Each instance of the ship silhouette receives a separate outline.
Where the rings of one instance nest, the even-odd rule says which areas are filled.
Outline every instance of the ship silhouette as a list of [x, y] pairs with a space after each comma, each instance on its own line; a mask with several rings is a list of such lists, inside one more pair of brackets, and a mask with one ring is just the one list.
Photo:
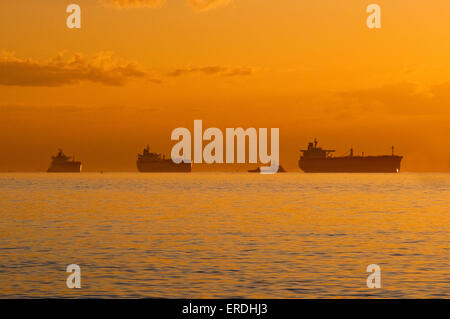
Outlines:
[[82, 168], [82, 163], [79, 161], [75, 161], [75, 159], [71, 157], [66, 156], [60, 148], [59, 151], [57, 155], [56, 156], [52, 156], [52, 161], [49, 168], [48, 167], [47, 172], [52, 173], [63, 172], [76, 173], [80, 173]]
[[137, 168], [139, 172], [191, 172], [191, 163], [186, 163], [182, 162], [178, 164], [172, 161], [172, 159], [165, 159], [165, 157], [158, 153], [151, 153], [148, 144], [142, 154], [138, 154], [137, 164]]
[[307, 150], [301, 150], [302, 154], [298, 162], [299, 168], [308, 173], [313, 172], [366, 172], [377, 173], [396, 172], [400, 172], [400, 164], [403, 156], [394, 155], [394, 147], [392, 147], [392, 155], [366, 156], [354, 156], [352, 148], [348, 156], [334, 157], [330, 154], [336, 151], [334, 150], [328, 150], [317, 147], [317, 140], [315, 138], [314, 143], [309, 143]]

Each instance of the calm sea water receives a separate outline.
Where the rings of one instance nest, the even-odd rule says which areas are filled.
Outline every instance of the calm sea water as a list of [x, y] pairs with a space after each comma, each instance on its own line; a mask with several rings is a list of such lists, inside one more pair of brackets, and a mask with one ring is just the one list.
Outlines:
[[[229, 298], [390, 297], [409, 298], [450, 297], [450, 174], [311, 174], [293, 173], [270, 175], [235, 173], [145, 174], [120, 173], [112, 174], [7, 174], [0, 174], [0, 297], [108, 297]], [[377, 263], [381, 268], [382, 289], [368, 289], [366, 285], [366, 266]], [[81, 266], [81, 289], [67, 289], [66, 284], [66, 266], [73, 263]]]

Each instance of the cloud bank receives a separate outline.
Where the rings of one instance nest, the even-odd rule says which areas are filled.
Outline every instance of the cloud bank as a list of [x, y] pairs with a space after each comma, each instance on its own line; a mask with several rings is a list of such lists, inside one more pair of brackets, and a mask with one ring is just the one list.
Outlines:
[[425, 88], [423, 88], [416, 84], [404, 82], [380, 87], [344, 92], [342, 92], [338, 95], [346, 99], [348, 106], [351, 102], [354, 107], [365, 114], [368, 112], [383, 112], [387, 114], [399, 114], [411, 116], [414, 115], [428, 115], [443, 114], [445, 111], [448, 117], [448, 106], [450, 103], [450, 83], [445, 83]]
[[199, 11], [205, 11], [230, 4], [231, 0], [188, 0], [189, 5], [195, 9]]
[[[66, 59], [63, 54], [59, 54], [55, 57], [49, 60], [41, 62], [30, 59], [24, 59], [18, 58], [10, 53], [3, 52], [0, 56], [0, 85], [11, 86], [42, 86], [53, 87], [76, 84], [82, 82], [90, 82], [99, 83], [112, 86], [123, 86], [129, 79], [146, 77], [147, 73], [136, 63], [119, 60], [114, 58], [111, 53], [100, 53], [91, 58], [87, 58], [81, 54], [76, 54]], [[159, 80], [150, 79], [153, 83]]]
[[186, 68], [176, 69], [168, 73], [167, 75], [173, 77], [178, 77], [186, 75], [195, 74], [211, 75], [228, 76], [232, 77], [233, 76], [247, 76], [252, 74], [252, 68], [232, 68], [224, 66], [207, 66], [205, 67], [200, 67]]

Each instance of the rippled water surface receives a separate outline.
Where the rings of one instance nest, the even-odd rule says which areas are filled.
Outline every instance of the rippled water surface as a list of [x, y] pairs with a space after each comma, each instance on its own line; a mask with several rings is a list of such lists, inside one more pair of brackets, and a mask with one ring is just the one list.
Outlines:
[[[405, 298], [424, 297], [450, 297], [450, 214], [450, 174], [311, 174], [293, 173], [270, 175], [235, 173], [147, 174], [25, 174], [7, 173], [0, 176], [0, 297], [158, 297], [179, 298], [226, 297], [260, 298], [395, 297]], [[82, 289], [66, 288], [66, 266], [73, 263], [80, 265], [82, 273]], [[370, 264], [380, 264], [382, 289], [368, 289], [366, 285], [366, 267]]]

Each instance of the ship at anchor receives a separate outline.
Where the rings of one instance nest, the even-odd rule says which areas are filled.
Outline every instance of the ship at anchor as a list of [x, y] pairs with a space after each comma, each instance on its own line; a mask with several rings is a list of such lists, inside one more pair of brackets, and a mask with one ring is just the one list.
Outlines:
[[339, 172], [355, 172], [378, 173], [396, 173], [400, 171], [400, 164], [403, 157], [404, 156], [394, 155], [394, 147], [392, 146], [392, 155], [364, 156], [364, 152], [360, 157], [353, 154], [353, 147], [350, 151], [350, 155], [346, 156], [335, 157], [331, 155], [335, 150], [322, 149], [321, 147], [317, 147], [317, 138], [313, 142], [309, 142], [307, 150], [301, 150], [302, 154], [298, 162], [299, 168], [308, 173], [320, 172], [324, 173]]
[[166, 159], [165, 156], [158, 153], [151, 153], [148, 144], [142, 154], [138, 154], [137, 164], [137, 168], [139, 172], [191, 172], [191, 163], [187, 163], [183, 162], [177, 164], [171, 159]]
[[75, 161], [74, 157], [69, 157], [65, 155], [61, 149], [59, 149], [59, 151], [57, 155], [56, 156], [52, 156], [52, 161], [49, 168], [48, 168], [47, 172], [52, 173], [80, 173], [82, 168], [82, 163], [79, 161]]

